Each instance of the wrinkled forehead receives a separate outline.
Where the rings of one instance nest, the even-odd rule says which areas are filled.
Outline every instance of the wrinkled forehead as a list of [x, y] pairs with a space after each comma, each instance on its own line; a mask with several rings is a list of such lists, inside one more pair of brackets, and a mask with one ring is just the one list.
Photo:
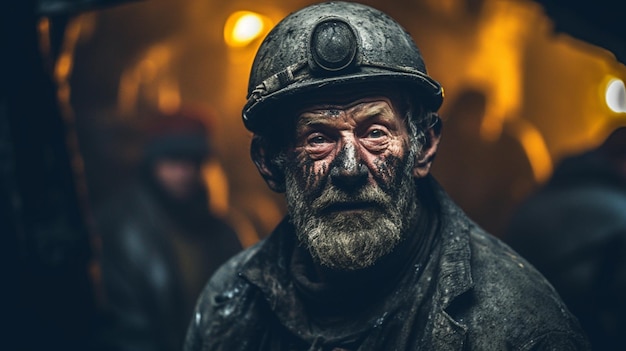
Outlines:
[[295, 113], [299, 123], [304, 119], [326, 116], [337, 116], [341, 115], [346, 116], [357, 117], [364, 115], [378, 115], [383, 114], [401, 117], [401, 114], [396, 109], [393, 102], [387, 96], [368, 96], [368, 97], [356, 99], [345, 103], [333, 103], [329, 102], [313, 103], [302, 108]]
[[379, 109], [387, 106], [399, 116], [404, 116], [409, 106], [408, 97], [401, 90], [390, 87], [378, 87], [380, 88], [362, 89], [346, 89], [338, 91], [320, 91], [309, 96], [304, 97], [292, 105], [292, 112], [295, 116], [299, 116], [305, 113], [324, 110], [339, 110], [344, 111], [366, 109]]

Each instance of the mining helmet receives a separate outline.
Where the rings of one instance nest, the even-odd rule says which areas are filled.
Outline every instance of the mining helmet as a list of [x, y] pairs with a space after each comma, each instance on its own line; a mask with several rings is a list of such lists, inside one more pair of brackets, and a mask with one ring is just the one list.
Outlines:
[[264, 39], [258, 50], [252, 66], [249, 80], [247, 101], [242, 112], [245, 127], [255, 133], [278, 126], [280, 113], [275, 110], [278, 102], [292, 101], [292, 97], [315, 93], [319, 89], [331, 89], [338, 86], [389, 83], [403, 83], [426, 109], [436, 111], [442, 103], [443, 93], [441, 85], [427, 74], [422, 55], [408, 32], [398, 23], [383, 12], [362, 4], [343, 2], [327, 2], [312, 5], [290, 14], [278, 23]]

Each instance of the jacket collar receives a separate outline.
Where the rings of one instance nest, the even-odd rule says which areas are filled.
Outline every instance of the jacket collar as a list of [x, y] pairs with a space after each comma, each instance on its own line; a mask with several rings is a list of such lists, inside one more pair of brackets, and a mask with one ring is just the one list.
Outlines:
[[474, 284], [471, 272], [471, 268], [470, 261], [471, 257], [470, 242], [470, 221], [465, 214], [451, 199], [441, 187], [433, 178], [431, 183], [436, 197], [440, 205], [441, 221], [440, 233], [442, 245], [439, 267], [439, 288], [441, 295], [441, 304], [444, 309], [448, 307], [452, 301], [472, 288]]
[[439, 263], [438, 283], [437, 294], [434, 298], [439, 300], [439, 306], [434, 315], [434, 322], [435, 326], [432, 331], [433, 343], [441, 345], [445, 344], [449, 350], [463, 350], [468, 328], [462, 321], [456, 320], [451, 307], [456, 300], [474, 287], [471, 269], [470, 228], [470, 221], [463, 211], [455, 204], [436, 181], [432, 179], [433, 189], [441, 207], [440, 212], [442, 217], [440, 232], [442, 245]]

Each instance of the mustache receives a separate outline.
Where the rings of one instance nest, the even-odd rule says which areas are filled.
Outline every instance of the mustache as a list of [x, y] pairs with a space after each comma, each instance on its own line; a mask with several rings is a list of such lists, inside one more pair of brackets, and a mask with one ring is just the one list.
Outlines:
[[320, 195], [311, 202], [311, 207], [315, 212], [322, 213], [328, 213], [338, 211], [346, 210], [369, 209], [386, 210], [389, 206], [391, 200], [389, 195], [377, 187], [370, 185], [364, 187], [355, 193], [347, 193], [329, 184]]

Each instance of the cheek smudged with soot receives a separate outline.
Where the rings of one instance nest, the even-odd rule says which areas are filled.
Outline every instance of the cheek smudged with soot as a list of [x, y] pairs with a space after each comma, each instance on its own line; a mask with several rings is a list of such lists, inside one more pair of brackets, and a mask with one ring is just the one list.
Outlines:
[[403, 167], [404, 162], [399, 158], [392, 156], [386, 156], [377, 158], [374, 163], [376, 167], [376, 171], [373, 175], [376, 180], [381, 188], [386, 191], [390, 191], [397, 187], [401, 177], [398, 177], [398, 173]]
[[327, 167], [325, 162], [321, 166], [321, 170], [316, 172], [315, 169], [315, 161], [309, 157], [304, 153], [298, 154], [297, 160], [298, 161], [291, 165], [298, 171], [295, 172], [299, 175], [296, 180], [299, 184], [302, 189], [308, 189], [316, 186], [320, 181]]

